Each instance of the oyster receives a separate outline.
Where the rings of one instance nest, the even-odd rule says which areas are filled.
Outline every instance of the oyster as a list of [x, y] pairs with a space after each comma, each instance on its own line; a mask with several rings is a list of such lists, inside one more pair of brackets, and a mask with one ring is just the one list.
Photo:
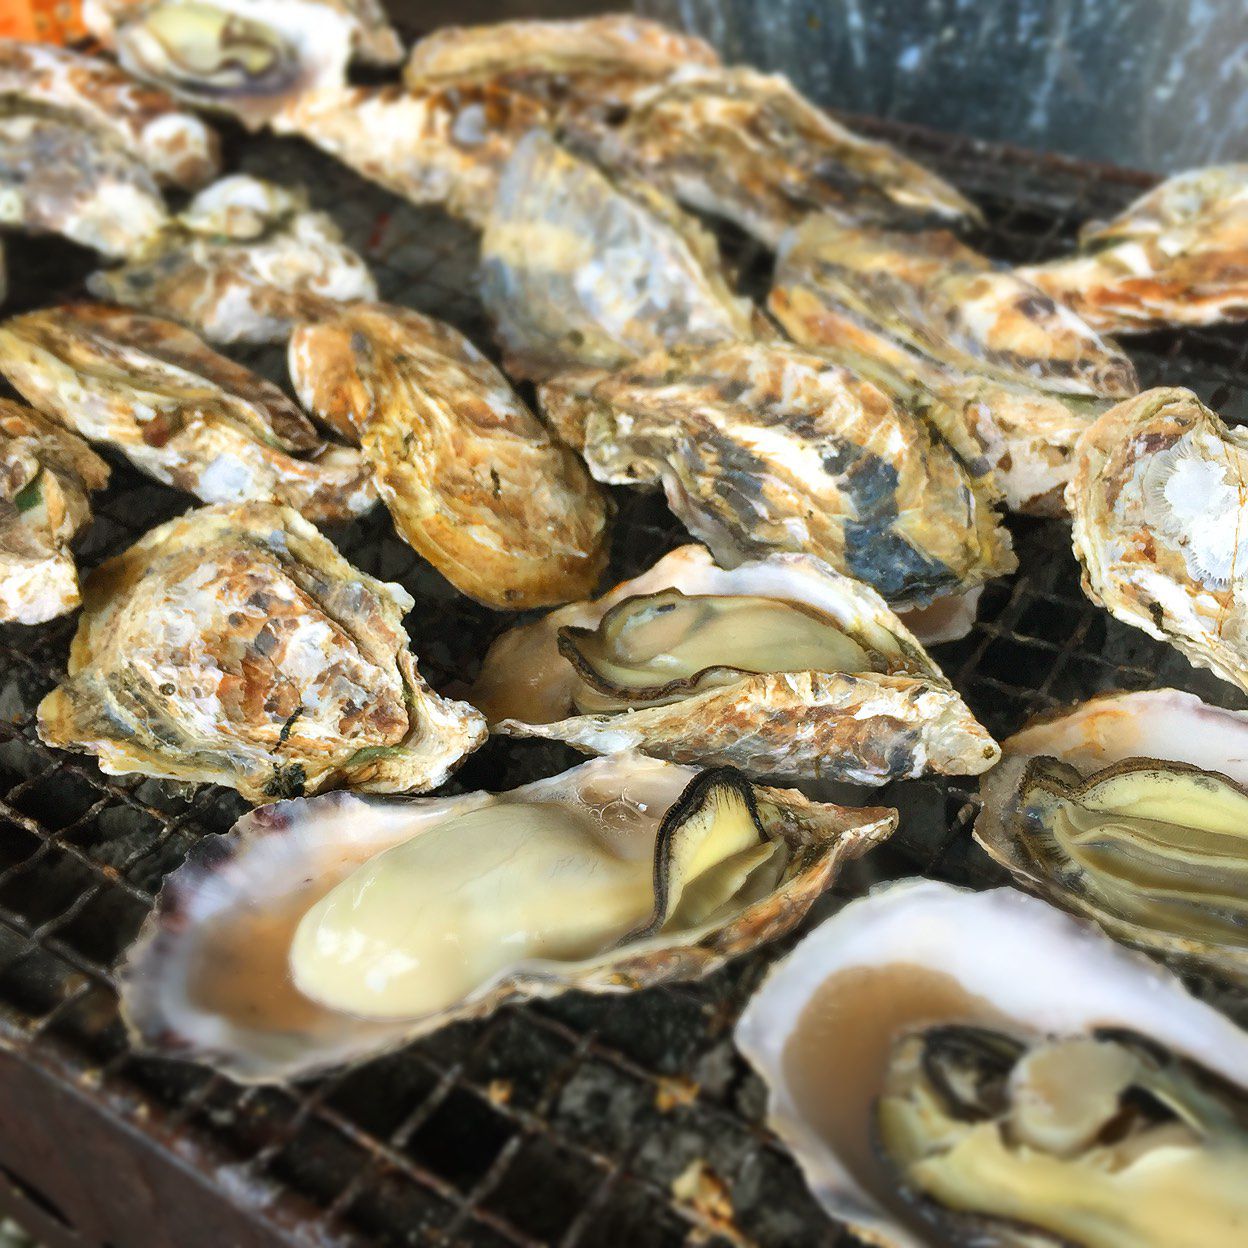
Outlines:
[[[1093, 1248], [1154, 1244], [1168, 1248], [1230, 1248], [1239, 1236], [1222, 1237], [1226, 1205], [1210, 1202], [1187, 1220], [1193, 1197], [1177, 1198], [1185, 1183], [1243, 1171], [1246, 1160], [1215, 1145], [1244, 1141], [1243, 1097], [1248, 1081], [1248, 1036], [1215, 1010], [1189, 995], [1174, 975], [1101, 937], [1095, 929], [1011, 888], [973, 893], [933, 881], [895, 883], [850, 904], [812, 933], [774, 969], [742, 1014], [735, 1040], [769, 1086], [768, 1122], [794, 1154], [814, 1195], [827, 1210], [872, 1244], [914, 1248], [930, 1243], [935, 1220], [942, 1242], [1019, 1246], [1055, 1242]], [[944, 1164], [906, 1166], [901, 1099], [910, 1090], [914, 1032], [929, 1038], [954, 1032], [994, 1036], [994, 1048], [1027, 1046], [1032, 1076], [1011, 1081], [1026, 1103], [1027, 1144], [1012, 1133], [976, 1127], [975, 1134], [1000, 1139], [1002, 1167], [995, 1174], [981, 1173], [963, 1199], [940, 1204], [915, 1188]], [[1135, 1032], [1146, 1043], [1128, 1047], [1175, 1075], [1171, 1094], [1197, 1079], [1207, 1095], [1136, 1099], [1134, 1109], [1092, 1142], [1078, 1136], [1080, 1123], [1093, 1135], [1121, 1102], [1122, 1084], [1111, 1079], [1119, 1064], [1081, 1061], [1104, 1030]], [[967, 1095], [1001, 1093], [1002, 1083], [951, 1074], [945, 1091]], [[937, 1154], [955, 1168], [983, 1156], [976, 1144]], [[1217, 1193], [1243, 1205], [1244, 1185], [1218, 1183]], [[1017, 1204], [1003, 1209], [1001, 1180], [1008, 1176]], [[934, 1125], [943, 1119], [935, 1104], [922, 1121]], [[879, 1146], [885, 1115], [891, 1150]], [[919, 1125], [910, 1139], [933, 1145]], [[1190, 1062], [1205, 1068], [1209, 1075], [1192, 1076]], [[1185, 1122], [1178, 1106], [1198, 1109]], [[949, 1127], [959, 1138], [971, 1124]]]
[[80, 600], [77, 570], [69, 542], [90, 520], [88, 492], [105, 487], [110, 469], [83, 441], [20, 404], [0, 398], [0, 621], [38, 624], [74, 609]]
[[376, 285], [364, 261], [343, 242], [338, 228], [327, 214], [309, 211], [305, 194], [245, 175], [231, 175], [200, 192], [183, 212], [155, 234], [120, 267], [96, 272], [88, 278], [88, 289], [96, 296], [180, 321], [213, 342], [285, 342], [297, 320], [317, 313], [329, 301], [376, 299]]
[[163, 92], [141, 85], [107, 61], [51, 45], [0, 39], [0, 95], [32, 101], [81, 116], [88, 124], [108, 132], [122, 147], [139, 160], [160, 182], [191, 190], [211, 180], [219, 171], [220, 157], [218, 137], [198, 116], [179, 109], [173, 99]]
[[874, 784], [927, 772], [975, 774], [998, 760], [998, 749], [913, 637], [873, 591], [806, 555], [777, 555], [722, 571], [701, 546], [686, 546], [666, 555], [647, 572], [594, 601], [576, 603], [505, 633], [490, 649], [470, 697], [499, 733], [557, 739], [596, 754], [632, 749], [674, 761], [734, 765], [749, 773]]
[[369, 468], [355, 448], [324, 444], [295, 404], [270, 382], [209, 349], [195, 335], [175, 323], [101, 305], [69, 304], [0, 321], [0, 370], [31, 404], [89, 439], [117, 447], [139, 468], [161, 482], [187, 491], [208, 502], [249, 500], [286, 502], [312, 520], [342, 520], [364, 513], [377, 501]]
[[1107, 333], [1136, 333], [1167, 326], [1202, 325], [1248, 317], [1248, 167], [1248, 163], [1204, 168], [1175, 175], [1139, 199], [1109, 223], [1095, 222], [1083, 228], [1075, 254], [1018, 271], [1026, 279], [1076, 310], [1088, 323]]
[[1187, 389], [1157, 387], [1112, 408], [1085, 432], [1078, 445], [1076, 471], [1066, 493], [1073, 520], [1073, 545], [1083, 569], [1082, 584], [1088, 596], [1119, 619], [1173, 645], [1191, 662], [1248, 691], [1248, 557], [1240, 558], [1241, 536], [1248, 514], [1248, 431], [1228, 428]]
[[663, 484], [669, 505], [695, 536], [705, 540], [722, 566], [784, 550], [808, 553], [877, 590], [894, 609], [922, 606], [943, 595], [967, 589], [1016, 566], [1009, 539], [988, 503], [938, 434], [872, 384], [812, 352], [781, 342], [733, 342], [721, 346], [656, 353], [594, 382], [582, 375], [555, 379], [539, 390], [543, 408], [561, 438], [581, 450], [594, 476], [607, 483], [641, 485]]
[[92, 573], [85, 582], [83, 616], [71, 648], [67, 680], [41, 701], [38, 733], [50, 745], [96, 754], [103, 772], [227, 784], [254, 802], [344, 785], [375, 792], [420, 791], [438, 786], [485, 737], [485, 722], [472, 707], [433, 694], [417, 672], [401, 619], [414, 603], [401, 587], [377, 581], [351, 566], [315, 528], [289, 508], [263, 502], [205, 507], [160, 526]]
[[842, 863], [885, 838], [896, 824], [895, 811], [815, 805], [793, 791], [753, 787], [729, 770], [702, 771], [621, 754], [503, 793], [386, 802], [339, 794], [265, 808], [246, 817], [229, 835], [202, 841], [171, 877], [122, 969], [122, 1011], [140, 1044], [212, 1064], [237, 1080], [262, 1082], [300, 1076], [393, 1049], [456, 1018], [480, 1017], [511, 1000], [552, 996], [569, 989], [615, 993], [709, 972], [733, 956], [789, 929], [828, 885]]
[[607, 560], [609, 502], [573, 451], [552, 437], [495, 368], [468, 340], [449, 326], [406, 309], [381, 305], [356, 305], [295, 331], [289, 349], [292, 380], [309, 409], [341, 432], [354, 431], [399, 534], [464, 593], [492, 607], [518, 609], [566, 601], [592, 591]]
[[1063, 488], [1073, 472], [1073, 447], [1080, 433], [1115, 400], [1135, 394], [1139, 387], [1130, 361], [1114, 344], [1105, 342], [1073, 313], [1012, 273], [1001, 270], [942, 230], [905, 234], [851, 227], [827, 215], [810, 218], [787, 237], [781, 247], [769, 307], [796, 341], [821, 349], [899, 397], [920, 406], [976, 476], [992, 475], [1011, 509], [1046, 515], [1061, 514]]
[[613, 182], [595, 166], [572, 156], [545, 133], [534, 131], [522, 140], [505, 168], [482, 241], [481, 294], [513, 375], [540, 379], [574, 367], [615, 367], [647, 352], [679, 344], [702, 345], [752, 336], [757, 326], [748, 302], [735, 298], [723, 273], [715, 240], [660, 193], [639, 182]]

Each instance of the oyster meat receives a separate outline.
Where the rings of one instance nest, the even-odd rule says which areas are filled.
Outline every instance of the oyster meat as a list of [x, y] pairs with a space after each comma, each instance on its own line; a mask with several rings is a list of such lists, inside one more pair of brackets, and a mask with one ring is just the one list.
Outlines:
[[481, 296], [494, 323], [510, 374], [539, 380], [575, 367], [613, 368], [650, 351], [679, 344], [702, 345], [753, 336], [758, 326], [749, 303], [732, 295], [713, 237], [663, 195], [639, 181], [615, 182], [593, 164], [574, 157], [544, 132], [534, 131], [523, 139], [506, 165], [481, 244]]
[[994, 478], [1012, 509], [1045, 515], [1061, 514], [1063, 488], [1073, 472], [1073, 447], [1079, 435], [1108, 405], [1139, 390], [1132, 364], [1114, 344], [1104, 341], [1072, 312], [1012, 272], [999, 269], [944, 230], [905, 234], [849, 226], [826, 214], [809, 219], [786, 237], [781, 247], [768, 306], [796, 341], [823, 350], [897, 396], [920, 406], [975, 474]]
[[212, 502], [249, 500], [287, 502], [311, 520], [344, 520], [367, 512], [377, 501], [370, 470], [356, 448], [325, 444], [295, 404], [277, 386], [208, 348], [195, 334], [172, 322], [102, 305], [68, 304], [0, 321], [0, 370], [31, 404], [88, 439], [117, 447], [138, 467], [157, 480]]
[[595, 477], [612, 484], [663, 485], [669, 505], [695, 536], [705, 541], [723, 567], [783, 550], [806, 553], [871, 586], [895, 609], [923, 606], [940, 596], [963, 591], [1016, 567], [1008, 535], [999, 525], [991, 505], [938, 434], [872, 384], [817, 354], [782, 342], [731, 342], [726, 345], [659, 352], [597, 380], [581, 375], [557, 378], [539, 389], [543, 409], [561, 438], [581, 450]]
[[511, 1000], [552, 996], [569, 989], [613, 993], [702, 974], [790, 928], [833, 879], [841, 863], [886, 838], [896, 823], [895, 811], [816, 805], [794, 791], [754, 787], [728, 768], [702, 772], [637, 756], [620, 754], [508, 792], [398, 801], [336, 794], [259, 809], [224, 837], [204, 839], [168, 880], [122, 971], [122, 1011], [140, 1044], [209, 1063], [240, 1081], [263, 1082], [300, 1076], [393, 1049], [454, 1019], [482, 1016]]
[[196, 115], [178, 108], [174, 99], [162, 91], [141, 85], [107, 61], [49, 44], [0, 39], [0, 94], [50, 106], [82, 117], [90, 126], [104, 129], [163, 183], [186, 189], [198, 188], [217, 175], [220, 165], [219, 141], [214, 131]]
[[1248, 523], [1248, 431], [1229, 428], [1189, 390], [1157, 387], [1111, 409], [1087, 430], [1078, 443], [1076, 471], [1066, 493], [1073, 520], [1073, 545], [1083, 569], [1082, 584], [1088, 596], [1119, 619], [1173, 645], [1195, 665], [1208, 668], [1224, 679], [1248, 691], [1248, 549], [1239, 557]]
[[342, 433], [353, 432], [400, 535], [461, 591], [491, 607], [518, 609], [564, 602], [592, 591], [606, 562], [610, 504], [573, 451], [551, 436], [492, 364], [452, 327], [405, 308], [358, 304], [300, 328], [291, 338], [288, 360], [296, 390], [312, 412]]
[[1176, 175], [1141, 197], [1110, 222], [1092, 222], [1082, 230], [1075, 254], [1019, 270], [1023, 277], [1078, 311], [1087, 322], [1103, 332], [1127, 334], [1171, 326], [1204, 325], [1248, 317], [1248, 163], [1202, 168]]
[[486, 737], [484, 720], [471, 706], [433, 694], [418, 674], [401, 621], [414, 602], [400, 586], [379, 582], [351, 566], [315, 528], [289, 508], [265, 503], [204, 507], [153, 529], [125, 552], [101, 565], [84, 582], [84, 613], [71, 648], [67, 679], [39, 704], [38, 733], [50, 745], [96, 754], [103, 772], [227, 784], [254, 802], [344, 785], [375, 792], [421, 791], [435, 787]]
[[180, 321], [213, 342], [285, 342], [297, 320], [317, 314], [327, 302], [376, 298], [376, 285], [363, 259], [343, 243], [339, 229], [327, 214], [310, 211], [303, 190], [285, 188], [247, 175], [231, 175], [202, 190], [169, 224], [152, 235], [122, 266], [93, 273], [88, 279], [88, 290], [101, 298]]
[[0, 621], [38, 624], [75, 609], [80, 600], [77, 569], [69, 543], [90, 520], [88, 493], [106, 486], [110, 468], [83, 441], [23, 405], [0, 398]]
[[723, 571], [700, 546], [685, 546], [665, 556], [647, 572], [594, 601], [573, 604], [507, 632], [491, 647], [470, 697], [499, 733], [560, 739], [588, 752], [607, 753], [631, 749], [674, 761], [733, 765], [754, 776], [774, 775], [873, 784], [926, 773], [979, 773], [997, 760], [999, 750], [912, 635], [873, 591], [806, 555], [778, 555]]
[[1170, 972], [1102, 937], [1096, 929], [1010, 888], [974, 893], [932, 881], [910, 880], [882, 887], [824, 922], [772, 971], [737, 1024], [737, 1045], [769, 1085], [768, 1123], [791, 1149], [819, 1203], [864, 1239], [887, 1248], [917, 1248], [935, 1242], [1021, 1248], [1059, 1242], [1082, 1248], [1230, 1248], [1239, 1242], [1248, 1208], [1242, 1177], [1248, 1156], [1248, 1034], [1188, 992]]

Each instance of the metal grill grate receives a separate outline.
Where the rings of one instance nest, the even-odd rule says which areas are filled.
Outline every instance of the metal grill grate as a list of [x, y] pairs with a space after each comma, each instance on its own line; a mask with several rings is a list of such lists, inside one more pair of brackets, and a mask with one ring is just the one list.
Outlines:
[[[159, 881], [201, 834], [225, 830], [244, 808], [234, 794], [210, 787], [191, 791], [137, 778], [105, 779], [89, 760], [60, 755], [37, 742], [32, 712], [62, 671], [74, 620], [0, 634], [0, 1047], [88, 1100], [121, 1135], [158, 1146], [268, 1232], [273, 1243], [512, 1246], [830, 1245], [849, 1241], [816, 1208], [790, 1159], [762, 1130], [763, 1091], [731, 1048], [732, 1023], [776, 950], [744, 958], [705, 982], [604, 999], [575, 995], [458, 1026], [353, 1072], [301, 1086], [245, 1091], [199, 1068], [146, 1059], [129, 1051], [117, 1021], [111, 971], [148, 910]], [[1107, 688], [1176, 684], [1231, 705], [1235, 692], [1144, 635], [1120, 625], [1082, 598], [1064, 525], [1015, 523], [1022, 572], [987, 591], [973, 635], [936, 653], [987, 728], [1002, 736], [1036, 710]], [[376, 269], [384, 297], [444, 317], [484, 344], [489, 336], [471, 292], [473, 237], [438, 214], [400, 203], [296, 142], [234, 138], [233, 166], [282, 181], [305, 183]], [[1060, 251], [1084, 218], [1118, 208], [1149, 179], [878, 123], [860, 123], [937, 167], [984, 204], [991, 224], [978, 243], [1000, 260], [1027, 261]], [[409, 623], [423, 671], [442, 690], [471, 675], [488, 641], [507, 621], [462, 599], [392, 534], [384, 512], [331, 535], [357, 566], [407, 586], [419, 604]], [[917, 872], [977, 884], [1001, 879], [965, 831], [966, 795], [937, 782], [911, 782], [880, 795], [905, 810], [899, 836], [854, 870], [841, 895], [879, 878]], [[1140, 338], [1131, 347], [1143, 380], [1185, 383], [1231, 418], [1246, 417], [1248, 335], [1237, 329]], [[188, 506], [187, 498], [145, 481], [120, 462], [81, 553], [88, 567]], [[612, 573], [630, 576], [683, 538], [659, 499], [622, 494]], [[577, 761], [559, 746], [496, 741], [470, 760], [455, 782], [463, 787], [509, 787]], [[51, 241], [13, 249], [15, 304], [75, 291], [88, 260]], [[763, 257], [738, 238], [729, 249], [747, 279], [762, 273]], [[8, 1168], [29, 1206], [60, 1217], [15, 1165]], [[280, 351], [247, 352], [247, 361], [280, 379]], [[64, 1243], [98, 1243], [88, 1232], [66, 1226]], [[0, 1137], [12, 1137], [21, 1124], [1, 1122]]]

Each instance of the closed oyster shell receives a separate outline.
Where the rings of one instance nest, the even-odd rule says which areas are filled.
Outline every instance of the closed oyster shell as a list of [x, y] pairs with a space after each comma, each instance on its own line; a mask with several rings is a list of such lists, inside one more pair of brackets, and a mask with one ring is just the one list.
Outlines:
[[[810, 555], [775, 555], [725, 571], [716, 566], [705, 548], [687, 545], [665, 556], [648, 571], [593, 601], [573, 604], [504, 634], [490, 649], [469, 699], [486, 714], [496, 732], [562, 740], [588, 752], [609, 753], [632, 749], [672, 761], [733, 765], [750, 774], [877, 784], [930, 771], [959, 774], [981, 772], [999, 757], [996, 746], [912, 635], [871, 589], [835, 573]], [[662, 703], [593, 714], [577, 714], [578, 671], [563, 643], [573, 634], [594, 629], [620, 604], [673, 589], [684, 595], [763, 598], [797, 606], [825, 621], [867, 653], [871, 663], [862, 671], [735, 672], [705, 690], [695, 686]]]
[[1082, 230], [1075, 254], [1018, 271], [1026, 279], [1076, 310], [1087, 322], [1103, 332], [1129, 334], [1170, 326], [1203, 325], [1248, 317], [1248, 164], [1232, 164], [1183, 172], [1163, 182], [1109, 222], [1093, 222]]
[[489, 361], [452, 327], [405, 309], [375, 304], [357, 305], [299, 329], [291, 338], [289, 357], [294, 386], [311, 411], [342, 432], [353, 431], [400, 535], [464, 593], [492, 607], [518, 609], [566, 601], [592, 591], [607, 560], [609, 502], [572, 450], [553, 438]]
[[654, 354], [612, 374], [560, 377], [539, 390], [543, 409], [560, 436], [581, 451], [597, 479], [614, 484], [663, 485], [669, 505], [695, 536], [706, 542], [722, 566], [784, 550], [807, 553], [873, 587], [896, 609], [925, 605], [938, 596], [965, 590], [1016, 567], [1008, 534], [999, 527], [992, 508], [937, 433], [875, 386], [815, 353], [784, 343], [738, 343]]
[[614, 182], [592, 164], [572, 156], [545, 133], [536, 130], [522, 140], [506, 165], [481, 244], [481, 296], [493, 321], [510, 374], [539, 380], [573, 367], [613, 368], [648, 352], [679, 344], [702, 345], [752, 336], [757, 327], [750, 306], [730, 291], [713, 238], [662, 194], [639, 182]]
[[1082, 585], [1088, 596], [1119, 619], [1175, 646], [1193, 663], [1248, 691], [1248, 551], [1242, 548], [1248, 513], [1248, 431], [1228, 428], [1187, 389], [1157, 387], [1112, 408], [1085, 432], [1078, 443], [1076, 470], [1065, 497], [1073, 519], [1073, 546], [1083, 568]]
[[0, 398], [0, 620], [38, 624], [74, 609], [80, 600], [77, 570], [69, 542], [91, 520], [88, 492], [104, 488], [110, 468], [81, 440], [23, 405]]
[[87, 288], [97, 297], [177, 320], [213, 342], [285, 342], [297, 320], [316, 313], [329, 300], [376, 299], [376, 285], [363, 259], [343, 243], [339, 229], [328, 214], [309, 211], [305, 194], [245, 175], [231, 175], [202, 190], [187, 207], [120, 266], [90, 275]]
[[17, 316], [0, 323], [0, 370], [31, 404], [89, 439], [117, 447], [138, 467], [156, 479], [211, 502], [249, 500], [286, 502], [312, 520], [342, 520], [365, 513], [377, 501], [368, 466], [354, 448], [325, 445], [295, 404], [272, 383], [209, 349], [196, 335], [172, 322], [101, 305], [72, 304]]
[[1139, 389], [1132, 364], [1114, 344], [1104, 341], [1073, 313], [1010, 271], [1001, 270], [943, 230], [905, 234], [850, 227], [827, 215], [810, 218], [783, 241], [768, 305], [790, 335], [800, 342], [825, 351], [894, 394], [918, 404], [976, 475], [991, 476], [1000, 486], [1011, 509], [1044, 515], [1061, 514], [1062, 490], [1073, 470], [1073, 448], [1079, 434], [1115, 400], [1133, 395]]
[[485, 737], [485, 722], [472, 707], [433, 694], [417, 672], [401, 619], [414, 603], [401, 587], [375, 580], [351, 566], [317, 530], [289, 508], [263, 503], [204, 507], [158, 527], [89, 575], [84, 587], [84, 613], [71, 648], [67, 678], [39, 706], [39, 734], [48, 744], [96, 754], [104, 772], [226, 784], [254, 802], [344, 785], [375, 792], [420, 791], [438, 786]]
[[[414, 801], [366, 801], [344, 793], [268, 807], [249, 815], [226, 837], [207, 838], [194, 848], [186, 864], [170, 876], [122, 971], [122, 1010], [137, 1041], [167, 1054], [206, 1061], [239, 1081], [264, 1082], [304, 1075], [393, 1049], [457, 1018], [481, 1017], [509, 1001], [549, 997], [567, 990], [619, 992], [710, 973], [728, 959], [788, 930], [831, 882], [840, 865], [886, 837], [895, 825], [896, 812], [878, 809], [853, 810], [810, 802], [794, 791], [751, 787], [730, 772], [703, 772], [624, 754], [592, 762], [504, 794], [475, 793]], [[301, 920], [331, 889], [378, 855], [429, 834], [447, 819], [509, 811], [537, 816], [541, 809], [575, 820], [616, 864], [631, 861], [656, 881], [655, 894], [669, 886], [676, 835], [716, 803], [724, 803], [752, 823], [761, 844], [779, 845], [783, 872], [768, 893], [731, 906], [708, 923], [626, 935], [593, 952], [518, 956], [455, 1003], [431, 1015], [391, 1019], [355, 1017], [312, 1000], [292, 982], [290, 949]], [[517, 854], [505, 904], [575, 905], [579, 894], [565, 875], [543, 880]], [[469, 893], [455, 934], [467, 944], [485, 919]], [[516, 896], [537, 888], [536, 899]]]

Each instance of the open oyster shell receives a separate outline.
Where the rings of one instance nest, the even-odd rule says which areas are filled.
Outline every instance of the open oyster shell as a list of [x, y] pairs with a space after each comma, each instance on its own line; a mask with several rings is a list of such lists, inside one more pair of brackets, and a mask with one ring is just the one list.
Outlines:
[[1119, 619], [1175, 646], [1193, 663], [1248, 691], [1248, 548], [1243, 547], [1248, 511], [1244, 482], [1248, 479], [1248, 431], [1229, 428], [1188, 390], [1157, 387], [1111, 409], [1086, 431], [1078, 443], [1076, 472], [1067, 490], [1067, 503], [1073, 518], [1073, 546], [1083, 568], [1082, 585], [1088, 596]]
[[376, 285], [363, 259], [343, 243], [339, 229], [328, 214], [309, 211], [303, 190], [289, 189], [246, 175], [231, 175], [202, 190], [169, 224], [155, 233], [123, 265], [91, 274], [87, 288], [98, 297], [180, 321], [213, 342], [285, 342], [297, 320], [316, 313], [328, 301], [376, 299]]
[[943, 230], [904, 234], [851, 227], [826, 214], [808, 219], [783, 241], [768, 306], [795, 340], [827, 352], [896, 396], [918, 404], [975, 474], [994, 477], [1011, 509], [1045, 515], [1061, 514], [1063, 488], [1073, 472], [1074, 443], [1085, 428], [1115, 400], [1134, 394], [1139, 387], [1130, 360], [1113, 344], [1104, 341], [1074, 314], [1010, 271], [1001, 270]]
[[[1178, 1059], [1196, 1063], [1242, 1090], [1248, 1080], [1248, 1034], [1187, 993], [1175, 976], [1102, 937], [1095, 929], [1009, 888], [977, 893], [917, 879], [894, 884], [852, 903], [822, 925], [775, 967], [747, 1007], [735, 1032], [738, 1045], [769, 1086], [768, 1123], [791, 1149], [819, 1203], [864, 1239], [891, 1248], [921, 1248], [932, 1241], [931, 1204], [915, 1202], [877, 1149], [875, 1110], [895, 1041], [918, 1028], [947, 1024], [990, 1028], [1031, 1044], [1052, 1038], [1083, 1037], [1103, 1029], [1125, 1029]], [[940, 1220], [941, 1240], [1014, 1246], [1051, 1242], [1053, 1229], [980, 1216]], [[1182, 1150], [1167, 1151], [1162, 1136], [1138, 1160], [1142, 1168], [1099, 1166], [1104, 1182], [1145, 1185], [1139, 1208], [1149, 1212], [1147, 1174], [1164, 1184]], [[1110, 1220], [1120, 1239], [1089, 1239], [1098, 1246], [1150, 1242], [1144, 1228], [1130, 1225], [1136, 1205], [1126, 1201], [1125, 1226]], [[1040, 1212], [1077, 1207], [1049, 1192]], [[1085, 1155], [1095, 1183], [1098, 1155], [1075, 1150], [1064, 1161]], [[990, 1213], [971, 1204], [967, 1214]], [[1044, 1167], [1043, 1151], [1032, 1157]]]
[[485, 722], [471, 706], [439, 697], [421, 680], [401, 622], [414, 602], [400, 586], [376, 581], [350, 565], [317, 530], [289, 508], [261, 503], [200, 508], [157, 528], [89, 575], [84, 588], [84, 613], [69, 654], [68, 677], [39, 706], [39, 733], [48, 744], [96, 754], [104, 772], [227, 784], [252, 801], [293, 796], [341, 784], [375, 792], [420, 791], [438, 786], [485, 737]]
[[74, 609], [80, 600], [77, 570], [69, 542], [90, 520], [89, 492], [106, 486], [110, 468], [80, 438], [60, 428], [26, 406], [0, 398], [0, 621], [38, 624]]
[[[700, 546], [685, 546], [665, 556], [648, 571], [591, 602], [576, 603], [506, 633], [492, 645], [470, 697], [501, 734], [560, 739], [588, 752], [607, 753], [631, 749], [674, 761], [734, 765], [749, 774], [876, 784], [929, 771], [960, 774], [981, 772], [999, 757], [997, 747], [910, 633], [874, 592], [805, 555], [778, 555], [723, 571]], [[826, 668], [811, 668], [812, 655], [824, 659]]]
[[1016, 567], [1008, 534], [999, 527], [993, 509], [939, 435], [872, 384], [817, 354], [782, 342], [732, 342], [725, 345], [660, 352], [604, 376], [570, 374], [543, 385], [539, 392], [544, 412], [562, 438], [582, 452], [595, 478], [612, 484], [663, 485], [669, 505], [695, 536], [707, 542], [722, 566], [784, 550], [808, 553], [875, 589], [895, 608], [921, 606], [940, 596], [965, 590]]
[[[385, 802], [338, 794], [265, 808], [245, 818], [229, 835], [204, 840], [168, 880], [122, 971], [122, 1010], [137, 1040], [168, 1054], [208, 1062], [237, 1080], [261, 1082], [300, 1076], [393, 1049], [456, 1018], [479, 1017], [512, 1000], [553, 996], [564, 991], [618, 992], [703, 974], [792, 926], [847, 861], [886, 837], [895, 825], [895, 811], [814, 804], [793, 791], [755, 788], [728, 770], [705, 772], [622, 754], [504, 793]], [[375, 960], [401, 944], [419, 952], [444, 929], [465, 957], [403, 960], [408, 972], [393, 976]], [[333, 967], [332, 933], [352, 926], [361, 935], [359, 965]], [[350, 902], [351, 880], [372, 882], [365, 910]], [[318, 998], [347, 998], [366, 1013], [350, 1013]], [[377, 990], [356, 1002], [366, 980]], [[394, 887], [407, 898], [391, 909]]]
[[1109, 222], [1093, 222], [1080, 231], [1079, 248], [1073, 255], [1018, 270], [1024, 278], [1078, 311], [1088, 323], [1105, 332], [1128, 334], [1169, 326], [1202, 325], [1248, 317], [1248, 167], [1248, 163], [1210, 167], [1181, 173], [1161, 183]]
[[591, 163], [576, 158], [539, 130], [523, 138], [506, 166], [481, 244], [481, 296], [494, 322], [509, 373], [539, 380], [575, 366], [613, 368], [648, 352], [677, 344], [700, 345], [753, 336], [756, 325], [749, 303], [733, 296], [722, 268], [713, 237], [659, 192], [640, 182], [614, 182]]
[[109, 62], [49, 44], [0, 39], [0, 95], [29, 100], [82, 116], [90, 125], [104, 129], [145, 166], [159, 182], [191, 190], [211, 180], [220, 170], [219, 142], [214, 131], [196, 115], [179, 109], [173, 99], [164, 92], [140, 84]]
[[291, 338], [289, 357], [293, 383], [310, 410], [341, 431], [353, 430], [400, 535], [464, 593], [492, 607], [518, 609], [567, 601], [592, 591], [606, 562], [610, 504], [573, 451], [552, 437], [491, 363], [469, 341], [451, 327], [407, 309], [375, 304], [354, 306], [299, 329]]
[[312, 520], [340, 520], [363, 514], [377, 502], [369, 468], [355, 448], [325, 444], [298, 408], [277, 386], [213, 351], [187, 329], [168, 321], [102, 305], [68, 304], [0, 321], [0, 370], [31, 404], [91, 440], [114, 446], [151, 477], [211, 502], [252, 500], [285, 502]]

